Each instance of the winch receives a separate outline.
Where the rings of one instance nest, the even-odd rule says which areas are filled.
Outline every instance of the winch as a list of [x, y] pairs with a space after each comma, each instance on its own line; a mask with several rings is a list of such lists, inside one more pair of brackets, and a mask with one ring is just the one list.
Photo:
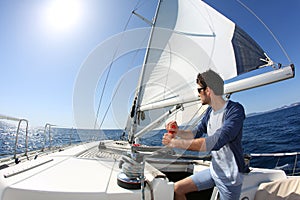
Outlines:
[[135, 153], [130, 154], [132, 155], [123, 156], [120, 161], [119, 166], [122, 170], [118, 175], [117, 179], [117, 183], [120, 187], [128, 189], [141, 189], [141, 185], [144, 184], [144, 174], [143, 172], [144, 168], [143, 157], [139, 155], [141, 154]]

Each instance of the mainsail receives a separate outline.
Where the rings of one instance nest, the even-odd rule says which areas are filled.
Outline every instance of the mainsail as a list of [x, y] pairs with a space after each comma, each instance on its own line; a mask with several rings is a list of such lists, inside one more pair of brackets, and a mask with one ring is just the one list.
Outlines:
[[[174, 116], [180, 125], [184, 125], [188, 124], [197, 116], [202, 113], [199, 109], [200, 105], [196, 88], [197, 86], [195, 81], [197, 73], [212, 69], [217, 72], [225, 80], [233, 78], [239, 75], [273, 63], [266, 55], [261, 47], [244, 31], [233, 22], [201, 0], [165, 0], [159, 2], [155, 19], [153, 25], [151, 37], [149, 41], [149, 46], [145, 58], [134, 108], [135, 113], [134, 122], [135, 125], [140, 124], [143, 119], [148, 117], [156, 119], [158, 115], [164, 113], [161, 109], [169, 108], [176, 105], [180, 105], [184, 108]], [[263, 85], [268, 83], [257, 79], [254, 85], [249, 79], [242, 87], [231, 84], [229, 88], [225, 87], [225, 91], [229, 93]], [[272, 78], [267, 82], [272, 82], [292, 77], [294, 74], [292, 66], [289, 69], [280, 71], [280, 76], [273, 80]], [[138, 132], [135, 127], [132, 132]], [[154, 115], [144, 113], [153, 113], [154, 110]]]

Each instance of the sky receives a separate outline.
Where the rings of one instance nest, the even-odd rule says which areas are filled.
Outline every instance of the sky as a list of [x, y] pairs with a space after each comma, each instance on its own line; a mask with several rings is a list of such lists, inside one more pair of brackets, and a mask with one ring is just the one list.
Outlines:
[[[46, 123], [55, 124], [60, 127], [76, 127], [74, 120], [74, 93], [77, 79], [83, 64], [96, 47], [102, 44], [112, 36], [123, 31], [132, 10], [137, 4], [137, 0], [29, 0], [25, 1], [17, 0], [1, 0], [0, 6], [0, 114], [28, 119], [31, 126], [42, 126]], [[300, 11], [300, 0], [242, 0], [269, 28], [281, 43], [290, 58], [291, 62], [295, 64], [296, 72], [295, 78], [285, 81], [231, 95], [231, 100], [242, 102], [247, 113], [266, 111], [296, 102], [300, 102], [300, 94], [299, 90], [300, 80], [297, 73], [300, 62], [299, 54], [300, 50]], [[289, 64], [289, 61], [271, 36], [253, 15], [252, 15], [235, 0], [217, 1], [207, 0], [205, 1], [238, 24], [261, 45], [272, 58], [276, 57], [283, 64]], [[156, 5], [155, 1], [144, 0], [139, 6], [137, 12], [150, 20], [153, 16]], [[116, 70], [112, 73], [121, 73], [129, 69], [133, 76], [139, 73], [139, 67], [126, 67], [134, 55], [129, 55], [129, 58], [122, 58], [118, 60], [117, 66], [123, 66], [122, 70]], [[99, 99], [107, 103], [112, 97], [105, 94], [101, 97], [101, 85], [105, 84], [102, 78], [95, 90], [94, 108], [97, 113]], [[107, 119], [103, 123], [102, 128], [124, 128], [122, 123], [116, 122], [118, 116], [107, 114]], [[128, 29], [149, 26], [134, 15], [128, 25]], [[128, 111], [131, 103], [129, 99], [124, 99], [128, 105], [124, 110]], [[119, 74], [115, 81], [123, 76]], [[137, 62], [133, 66], [140, 66]], [[103, 107], [99, 109], [106, 111]]]

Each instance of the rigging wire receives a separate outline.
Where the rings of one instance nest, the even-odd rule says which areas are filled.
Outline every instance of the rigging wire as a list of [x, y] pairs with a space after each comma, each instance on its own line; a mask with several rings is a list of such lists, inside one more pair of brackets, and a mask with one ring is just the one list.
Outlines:
[[[112, 97], [110, 103], [109, 101], [109, 105], [108, 105], [104, 115], [101, 122], [99, 126], [99, 128], [101, 128], [107, 115], [110, 108], [112, 104], [113, 99], [114, 100], [118, 90], [120, 86], [120, 84], [119, 84], [116, 89]], [[129, 66], [131, 65], [133, 65], [134, 60], [135, 60], [137, 55], [139, 51], [138, 49], [133, 57], [130, 65], [129, 64], [127, 69], [129, 70]], [[142, 44], [144, 42], [143, 40]]]
[[[119, 84], [113, 95], [113, 97], [112, 97], [110, 102], [109, 105], [108, 105], [104, 115], [101, 122], [99, 126], [99, 128], [101, 128], [107, 115], [110, 108], [112, 104], [112, 102], [115, 98], [117, 92], [120, 86]], [[135, 54], [132, 59], [131, 62], [132, 63], [128, 65], [127, 70], [131, 69], [130, 68], [129, 66], [132, 66], [140, 50], [139, 48], [135, 53]], [[141, 42], [144, 43], [146, 39], [147, 38], [143, 38], [145, 39]]]
[[[190, 128], [192, 130], [199, 122], [199, 121], [203, 116], [206, 110], [201, 113], [200, 116], [197, 117], [197, 116], [202, 108], [203, 106], [203, 105], [202, 103], [194, 114], [190, 119], [184, 128], [185, 129]], [[192, 123], [190, 122], [195, 121]], [[199, 103], [197, 102], [196, 102], [194, 103]]]
[[138, 1], [135, 7], [134, 6], [134, 10], [136, 10], [142, 7], [145, 3], [145, 1]]
[[268, 31], [276, 42], [286, 57], [291, 64], [292, 62], [286, 51], [277, 38], [268, 26], [253, 12], [249, 7], [239, 0], [236, 0], [236, 1], [252, 14], [252, 15], [256, 17]]
[[[99, 115], [100, 109], [102, 102], [102, 98], [103, 100], [104, 93], [106, 86], [110, 73], [113, 63], [114, 62], [112, 62], [111, 62], [109, 66], [107, 74], [105, 80], [101, 94], [97, 110], [96, 118], [94, 124], [94, 130], [96, 127]], [[126, 30], [133, 15], [134, 14], [131, 14], [128, 19], [126, 24], [123, 30], [123, 33], [121, 37], [125, 36], [124, 35], [124, 31]], [[112, 56], [112, 61], [115, 59], [116, 56], [118, 51], [121, 44], [121, 40], [122, 41], [121, 39], [116, 50], [114, 53], [113, 58]], [[101, 128], [100, 126], [99, 128]]]
[[[98, 106], [97, 111], [96, 117], [94, 125], [94, 130], [96, 127], [100, 111], [100, 106], [101, 108], [102, 101], [104, 94], [104, 93], [109, 76], [111, 68], [112, 68], [113, 62], [111, 62], [109, 66], [109, 67], [105, 80], [102, 90]], [[103, 124], [109, 110], [113, 100], [115, 98], [117, 90], [118, 90], [119, 86], [118, 87], [114, 93], [112, 98], [108, 106], [99, 126], [99, 130], [101, 128]], [[123, 32], [122, 37], [124, 36], [124, 32], [127, 30], [129, 23], [130, 22], [132, 17], [134, 13], [132, 12], [127, 21], [123, 29]], [[142, 6], [144, 4], [140, 3], [142, 1], [138, 1], [134, 8], [134, 10], [136, 10]], [[121, 39], [119, 44], [113, 56], [112, 61], [114, 60], [121, 44], [122, 39]], [[135, 59], [139, 51], [136, 51], [136, 53], [133, 59], [132, 60], [132, 64]]]

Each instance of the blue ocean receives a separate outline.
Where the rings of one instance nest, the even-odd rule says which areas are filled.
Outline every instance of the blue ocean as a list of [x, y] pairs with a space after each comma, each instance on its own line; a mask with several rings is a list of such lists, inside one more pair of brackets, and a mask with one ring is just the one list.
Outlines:
[[[244, 124], [243, 141], [244, 154], [263, 153], [299, 152], [300, 152], [300, 105], [296, 105], [296, 106], [247, 117]], [[81, 130], [65, 128], [51, 128], [50, 134], [48, 129], [46, 132], [43, 127], [29, 130], [28, 135], [28, 150], [36, 150], [45, 147], [59, 147], [71, 144], [102, 139], [120, 139], [123, 132], [122, 130]], [[295, 170], [299, 176], [300, 168], [300, 163], [295, 156], [287, 156], [283, 158], [275, 157], [251, 157], [250, 166], [255, 167], [260, 167], [273, 168], [278, 167], [283, 169], [289, 174]], [[15, 150], [16, 124], [12, 124], [5, 121], [0, 121], [0, 158], [13, 154]], [[150, 134], [142, 140], [143, 144], [161, 146], [161, 142], [162, 134], [166, 131], [162, 130], [162, 131]], [[23, 126], [20, 132], [17, 143], [16, 150], [19, 153], [24, 152], [25, 148], [25, 126]], [[49, 141], [49, 135], [51, 139]]]

